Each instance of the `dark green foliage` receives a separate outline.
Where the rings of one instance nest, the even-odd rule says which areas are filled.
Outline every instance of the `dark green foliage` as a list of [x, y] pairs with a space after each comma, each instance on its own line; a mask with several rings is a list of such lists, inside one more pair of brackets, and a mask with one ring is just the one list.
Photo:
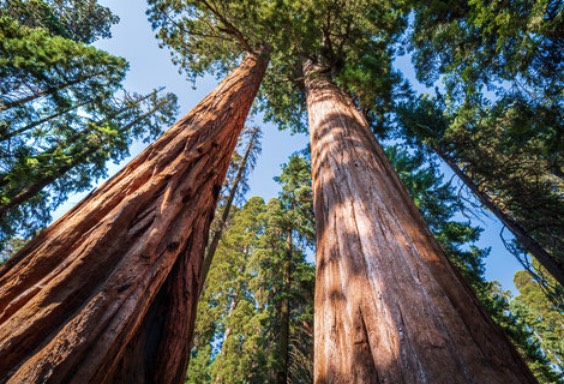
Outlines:
[[[414, 3], [415, 20], [410, 36], [418, 79], [430, 85], [442, 76], [446, 87], [444, 100], [420, 100], [405, 107], [412, 110], [404, 131], [405, 136], [428, 144], [443, 157], [451, 158], [480, 190], [490, 198], [495, 209], [499, 209], [516, 224], [512, 227], [505, 223], [518, 239], [518, 244], [507, 244], [527, 268], [527, 251], [537, 258], [561, 284], [564, 278], [563, 225], [564, 202], [562, 195], [564, 168], [564, 137], [562, 91], [564, 84], [563, 7], [560, 1], [519, 1], [491, 2], [477, 1], [426, 1]], [[531, 242], [527, 237], [540, 246], [530, 247]], [[551, 259], [551, 266], [542, 259]]]
[[6, 14], [16, 20], [22, 25], [32, 28], [42, 28], [54, 35], [60, 36], [75, 41], [85, 43], [91, 43], [100, 38], [111, 38], [111, 26], [119, 22], [119, 18], [111, 12], [109, 8], [97, 4], [97, 0], [1, 0], [0, 9], [4, 10]]
[[85, 2], [61, 0], [45, 1], [4, 1], [0, 16], [0, 246], [13, 235], [29, 238], [50, 221], [50, 213], [72, 193], [90, 188], [93, 182], [106, 175], [106, 162], [110, 159], [117, 163], [128, 155], [128, 146], [138, 138], [147, 142], [159, 136], [163, 125], [172, 124], [176, 112], [176, 97], [171, 94], [160, 96], [157, 91], [145, 96], [129, 93], [123, 90], [121, 85], [128, 67], [125, 60], [84, 44], [100, 37], [109, 37], [109, 27], [118, 20], [107, 8], [99, 6], [94, 0]]
[[377, 126], [384, 124], [383, 116], [391, 107], [391, 95], [399, 79], [399, 74], [393, 72], [391, 65], [391, 46], [396, 40], [404, 24], [402, 13], [403, 2], [397, 2], [394, 9], [391, 4], [366, 0], [353, 2], [343, 1], [232, 1], [228, 2], [199, 0], [180, 2], [169, 0], [150, 0], [148, 14], [162, 44], [171, 48], [174, 62], [186, 72], [189, 78], [193, 79], [207, 72], [221, 74], [236, 64], [243, 52], [268, 48], [271, 58], [270, 70], [263, 82], [261, 94], [262, 106], [267, 119], [275, 121], [280, 127], [300, 131], [305, 131], [305, 105], [302, 90], [302, 67], [304, 58], [312, 58], [323, 63], [341, 86], [357, 94], [357, 101], [362, 108], [371, 111], [370, 116]]
[[167, 94], [161, 97], [155, 92], [144, 97], [126, 94], [124, 98], [105, 105], [106, 110], [97, 115], [81, 116], [73, 116], [73, 122], [65, 119], [63, 129], [57, 130], [57, 135], [51, 133], [35, 137], [26, 138], [30, 145], [24, 154], [9, 152], [9, 145], [5, 153], [12, 156], [14, 161], [9, 164], [4, 163], [4, 168], [0, 175], [0, 210], [3, 214], [0, 223], [0, 238], [5, 239], [16, 233], [26, 237], [32, 235], [47, 224], [50, 219], [50, 213], [66, 200], [69, 194], [91, 188], [93, 183], [100, 178], [106, 177], [106, 163], [110, 159], [117, 163], [129, 155], [129, 145], [136, 139], [152, 140], [160, 135], [162, 127], [172, 124], [177, 112], [176, 97], [172, 94]]
[[471, 93], [480, 92], [482, 87], [495, 87], [501, 92], [521, 93], [532, 98], [556, 99], [560, 97], [564, 78], [564, 52], [562, 44], [562, 3], [556, 0], [540, 1], [511, 0], [503, 2], [492, 2], [480, 0], [466, 1], [433, 1], [415, 2], [415, 21], [411, 39], [415, 49], [414, 58], [419, 80], [430, 85], [442, 74], [446, 74], [446, 83], [449, 89]]
[[[564, 216], [563, 181], [560, 173], [564, 164], [561, 151], [563, 132], [561, 111], [535, 107], [517, 100], [510, 102], [506, 99], [493, 103], [483, 99], [465, 103], [453, 111], [441, 97], [433, 98], [423, 96], [402, 104], [398, 108], [399, 131], [397, 136], [415, 145], [424, 146], [430, 153], [434, 151], [444, 160], [459, 168], [483, 194], [511, 220], [518, 223], [564, 270], [564, 226], [561, 221]], [[523, 255], [522, 244], [507, 244], [524, 265], [528, 265], [527, 256]]]
[[[535, 337], [550, 363], [561, 372], [564, 372], [564, 329], [562, 325], [564, 324], [564, 307], [562, 302], [556, 303], [548, 300], [542, 286], [536, 282], [528, 271], [518, 271], [513, 278], [516, 286], [519, 291], [519, 295], [512, 300], [512, 310], [527, 322]], [[542, 274], [542, 268], [537, 264], [533, 262], [533, 266], [538, 274]]]

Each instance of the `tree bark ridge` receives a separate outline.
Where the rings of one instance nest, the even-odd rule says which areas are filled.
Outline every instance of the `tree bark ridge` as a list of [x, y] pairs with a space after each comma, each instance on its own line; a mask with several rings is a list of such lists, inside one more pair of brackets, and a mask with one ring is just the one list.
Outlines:
[[[141, 360], [127, 357], [131, 344], [145, 339], [155, 352], [145, 354], [159, 356], [155, 361], [143, 361], [150, 366], [142, 379], [147, 383], [155, 379], [150, 374], [162, 374], [158, 383], [173, 383], [186, 366], [194, 319], [199, 283], [199, 275], [210, 222], [231, 155], [268, 63], [266, 56], [249, 54], [242, 63], [187, 115], [178, 122], [127, 166], [31, 242], [0, 269], [0, 383], [54, 382], [111, 382], [132, 367], [128, 361]], [[161, 329], [154, 329], [146, 315], [162, 316]], [[143, 328], [154, 338], [144, 337]], [[155, 314], [152, 308], [159, 308], [163, 311]]]
[[450, 264], [379, 146], [364, 117], [355, 107], [350, 97], [332, 84], [323, 68], [307, 60], [304, 64], [306, 94], [311, 139], [314, 207], [317, 231], [317, 260], [315, 306], [315, 383], [532, 383], [536, 381], [507, 338], [482, 310], [470, 289]]

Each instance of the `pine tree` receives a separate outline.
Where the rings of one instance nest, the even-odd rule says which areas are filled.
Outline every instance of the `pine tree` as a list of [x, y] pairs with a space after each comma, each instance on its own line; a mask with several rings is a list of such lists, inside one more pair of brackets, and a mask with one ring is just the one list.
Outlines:
[[83, 118], [77, 123], [76, 130], [66, 125], [68, 133], [55, 139], [50, 137], [46, 141], [47, 148], [41, 150], [42, 144], [39, 139], [32, 145], [34, 153], [28, 153], [0, 174], [0, 186], [2, 190], [0, 194], [0, 238], [4, 241], [15, 233], [22, 235], [32, 234], [47, 224], [52, 210], [56, 209], [67, 197], [71, 192], [81, 191], [91, 187], [93, 182], [106, 175], [106, 164], [109, 159], [118, 162], [128, 155], [128, 146], [134, 138], [143, 138], [147, 141], [158, 137], [164, 124], [173, 124], [177, 109], [176, 98], [173, 94], [167, 94], [161, 97], [153, 93], [146, 96], [130, 96], [113, 107], [116, 112], [104, 112], [104, 121]]
[[89, 44], [101, 38], [111, 38], [111, 26], [119, 22], [119, 17], [113, 14], [109, 8], [99, 5], [96, 0], [81, 1], [77, 0], [1, 0], [0, 9], [4, 10], [8, 16], [13, 18], [23, 25], [32, 28], [42, 28], [54, 35], [75, 41]]
[[119, 161], [128, 155], [128, 147], [134, 139], [152, 140], [160, 135], [162, 126], [174, 123], [176, 103], [174, 95], [158, 96], [154, 93], [144, 96], [128, 93], [121, 87], [128, 65], [126, 61], [84, 44], [110, 35], [110, 26], [118, 20], [107, 8], [98, 5], [96, 1], [36, 0], [26, 1], [12, 0], [2, 2], [3, 7], [0, 13], [0, 85], [0, 191], [0, 249], [15, 235], [27, 240], [51, 221], [50, 213], [65, 200], [69, 193], [85, 190], [98, 178], [105, 176], [107, 160]]
[[244, 61], [189, 113], [144, 151], [124, 169], [28, 244], [0, 268], [0, 381], [23, 382], [151, 382], [172, 383], [180, 381], [185, 375], [199, 289], [201, 267], [211, 219], [233, 150], [268, 63], [268, 58], [250, 53]]
[[[523, 119], [521, 107], [501, 102], [490, 106], [485, 100], [482, 104], [469, 102], [453, 111], [446, 107], [444, 99], [424, 97], [402, 104], [398, 110], [401, 131], [400, 136], [415, 144], [424, 145], [439, 156], [468, 187], [484, 207], [493, 213], [515, 236], [518, 244], [510, 249], [519, 257], [521, 247], [531, 253], [560, 283], [564, 282], [562, 250], [564, 246], [561, 240], [564, 236], [561, 218], [564, 214], [564, 203], [560, 191], [564, 185], [561, 180], [549, 171], [551, 161], [542, 147], [547, 143], [535, 136], [543, 130], [558, 132], [555, 125], [540, 112], [536, 114], [531, 109], [529, 118]], [[526, 266], [526, 257], [519, 260]], [[516, 129], [522, 130], [516, 134]]]
[[[514, 277], [514, 281], [516, 286], [519, 291], [519, 295], [512, 300], [512, 310], [521, 315], [529, 325], [544, 352], [551, 364], [558, 369], [560, 373], [564, 372], [564, 330], [562, 326], [564, 322], [564, 309], [561, 303], [554, 303], [547, 299], [541, 285], [532, 278], [531, 274], [526, 271], [517, 271]], [[561, 374], [561, 381], [564, 382], [564, 374]], [[538, 265], [534, 265], [537, 270], [542, 269]]]

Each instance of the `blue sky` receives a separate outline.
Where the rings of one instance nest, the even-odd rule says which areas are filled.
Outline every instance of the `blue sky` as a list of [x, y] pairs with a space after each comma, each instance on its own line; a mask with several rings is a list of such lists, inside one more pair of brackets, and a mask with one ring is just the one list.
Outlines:
[[[127, 90], [142, 93], [146, 93], [160, 86], [166, 86], [166, 91], [175, 93], [178, 97], [181, 114], [185, 114], [217, 84], [217, 80], [211, 77], [206, 77], [198, 81], [195, 89], [170, 61], [168, 51], [158, 48], [158, 43], [145, 16], [146, 2], [138, 0], [99, 0], [100, 3], [111, 8], [121, 19], [120, 23], [112, 28], [113, 38], [96, 42], [96, 46], [113, 54], [126, 58], [131, 63], [125, 84]], [[263, 124], [262, 153], [250, 180], [250, 190], [247, 196], [262, 196], [266, 200], [277, 195], [279, 190], [278, 186], [272, 178], [279, 174], [281, 166], [293, 152], [305, 148], [308, 142], [307, 135], [291, 135], [287, 132], [279, 131], [271, 125]], [[480, 221], [473, 221], [484, 229], [479, 246], [492, 248], [486, 267], [487, 279], [500, 281], [505, 289], [515, 290], [512, 280], [515, 271], [522, 268], [512, 255], [507, 252], [499, 237], [502, 225], [488, 215], [481, 215]], [[396, 60], [395, 64], [418, 92], [433, 92], [415, 80], [413, 68], [408, 57], [403, 57]], [[147, 144], [135, 143], [131, 149], [131, 157], [118, 164], [109, 164], [109, 176], [116, 173], [135, 156], [141, 152]], [[81, 200], [87, 193], [71, 195], [68, 201], [53, 214], [56, 219]], [[445, 180], [451, 177], [443, 166], [447, 174]], [[100, 179], [98, 185], [105, 181]]]

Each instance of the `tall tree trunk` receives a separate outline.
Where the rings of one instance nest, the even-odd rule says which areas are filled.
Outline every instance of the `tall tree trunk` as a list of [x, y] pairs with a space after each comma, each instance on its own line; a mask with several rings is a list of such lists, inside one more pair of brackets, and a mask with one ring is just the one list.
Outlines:
[[433, 147], [435, 151], [440, 157], [472, 192], [484, 206], [494, 214], [513, 234], [520, 244], [521, 243], [556, 280], [564, 287], [564, 266], [544, 249], [544, 247], [531, 237], [526, 229], [513, 219], [505, 212], [485, 193], [478, 187], [454, 161], [437, 148]]
[[[0, 270], [0, 382], [19, 383], [43, 382], [58, 383], [87, 383], [126, 382], [145, 382], [174, 383], [181, 382], [186, 371], [200, 281], [200, 271], [210, 223], [222, 182], [238, 137], [269, 61], [262, 55], [249, 55], [242, 63], [187, 115], [144, 151], [124, 169], [32, 241]], [[126, 374], [142, 372], [133, 379]]]
[[203, 291], [205, 284], [214, 256], [222, 236], [232, 206], [236, 195], [238, 191], [238, 187], [243, 177], [251, 153], [258, 137], [258, 130], [250, 138], [244, 155], [238, 170], [227, 200], [218, 223], [218, 229], [214, 232], [206, 253], [202, 266], [200, 293]]
[[317, 230], [317, 262], [315, 304], [315, 383], [535, 383], [535, 379], [507, 338], [483, 311], [468, 286], [451, 266], [377, 142], [361, 112], [356, 109], [351, 99], [331, 83], [326, 72], [310, 60], [304, 63], [305, 83], [311, 139], [314, 207]]
[[279, 342], [280, 368], [277, 374], [277, 384], [287, 384], [288, 379], [289, 357], [289, 342], [290, 320], [290, 304], [289, 299], [291, 280], [291, 272], [293, 248], [292, 231], [289, 230], [286, 245], [286, 257], [283, 268], [283, 286], [282, 291], [283, 297], [281, 302], [280, 319], [280, 340]]

